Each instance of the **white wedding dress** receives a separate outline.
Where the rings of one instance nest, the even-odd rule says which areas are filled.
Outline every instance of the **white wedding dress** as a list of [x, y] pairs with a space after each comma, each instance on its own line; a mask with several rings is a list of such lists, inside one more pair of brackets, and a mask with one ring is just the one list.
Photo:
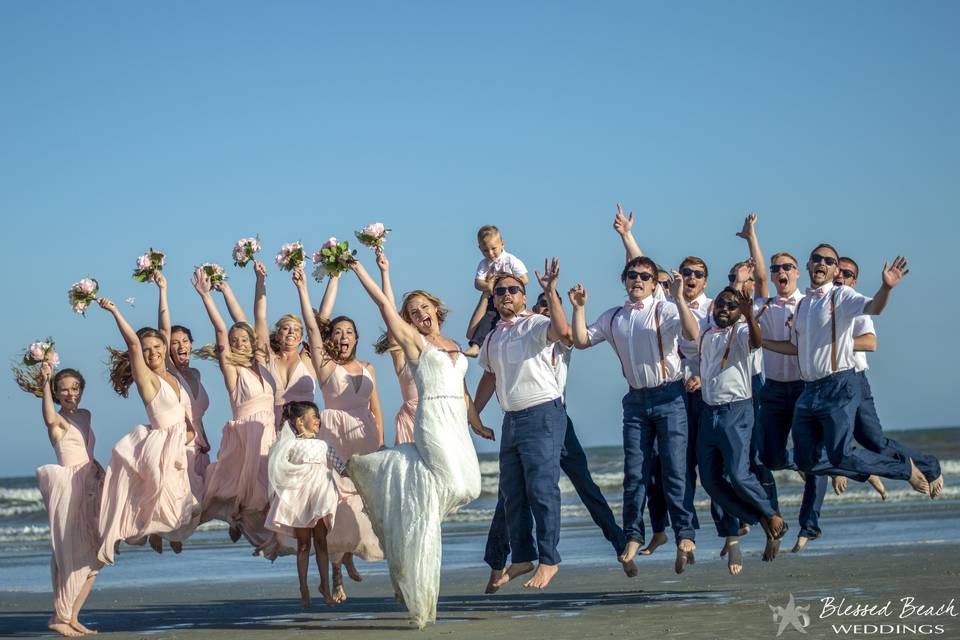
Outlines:
[[387, 559], [394, 588], [409, 612], [412, 621], [420, 628], [435, 620], [439, 589], [441, 561], [441, 522], [447, 516], [478, 497], [481, 489], [481, 479], [477, 455], [469, 432], [464, 394], [464, 380], [467, 364], [465, 357], [458, 354], [455, 361], [444, 351], [426, 342], [418, 363], [411, 362], [419, 397], [414, 428], [415, 442], [365, 455], [354, 455], [349, 459], [348, 472], [359, 492]]

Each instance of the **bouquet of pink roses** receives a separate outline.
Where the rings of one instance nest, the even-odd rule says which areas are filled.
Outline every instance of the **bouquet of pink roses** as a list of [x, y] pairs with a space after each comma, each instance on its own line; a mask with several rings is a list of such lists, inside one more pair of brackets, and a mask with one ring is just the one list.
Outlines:
[[133, 274], [133, 279], [138, 282], [149, 282], [154, 280], [155, 273], [162, 270], [165, 263], [165, 254], [152, 248], [137, 258], [136, 263], [136, 267]]
[[298, 241], [292, 243], [284, 244], [275, 259], [278, 266], [285, 271], [291, 271], [304, 262], [304, 251], [302, 242]]
[[261, 245], [257, 236], [253, 238], [243, 238], [237, 241], [233, 250], [233, 258], [235, 266], [243, 268], [261, 251]]
[[20, 363], [11, 368], [18, 386], [25, 391], [41, 398], [43, 394], [43, 375], [41, 365], [45, 362], [49, 364], [51, 368], [56, 368], [60, 362], [59, 356], [54, 349], [54, 340], [48, 337], [45, 341], [36, 341], [30, 344], [25, 350]]
[[85, 278], [72, 285], [68, 291], [68, 298], [71, 306], [74, 312], [80, 315], [85, 315], [85, 310], [91, 303], [97, 299], [97, 295], [99, 288], [98, 282], [94, 279], [90, 278]]
[[384, 227], [381, 222], [368, 224], [360, 230], [355, 231], [355, 235], [360, 243], [368, 247], [376, 249], [380, 247], [385, 243], [387, 234], [392, 230]]
[[314, 253], [312, 259], [315, 267], [312, 275], [317, 282], [321, 282], [325, 276], [335, 277], [349, 269], [349, 264], [355, 261], [356, 250], [350, 251], [347, 241], [338, 241], [335, 237], [331, 237], [321, 246], [321, 250]]
[[211, 285], [226, 281], [227, 277], [223, 268], [219, 264], [213, 263], [203, 263], [199, 268], [207, 275], [210, 281]]

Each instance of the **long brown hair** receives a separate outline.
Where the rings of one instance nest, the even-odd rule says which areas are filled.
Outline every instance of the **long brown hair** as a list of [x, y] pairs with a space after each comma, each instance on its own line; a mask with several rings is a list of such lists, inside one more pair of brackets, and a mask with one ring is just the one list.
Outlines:
[[[355, 323], [349, 316], [342, 315], [334, 318], [328, 321], [324, 321], [320, 326], [320, 330], [323, 341], [323, 347], [328, 357], [335, 362], [342, 365], [347, 363], [355, 358], [360, 336]], [[345, 358], [341, 358], [339, 354], [339, 350], [333, 341], [333, 335], [334, 327], [341, 322], [348, 322], [353, 328], [356, 339], [353, 349], [349, 355]]]
[[[111, 384], [114, 390], [123, 397], [128, 397], [129, 389], [133, 382], [132, 367], [128, 350], [121, 350], [108, 346], [106, 348], [109, 355], [109, 361], [108, 365]], [[144, 327], [136, 332], [142, 346], [144, 338], [158, 338], [163, 342], [164, 346], [168, 348], [166, 337], [163, 333], [151, 327]]]

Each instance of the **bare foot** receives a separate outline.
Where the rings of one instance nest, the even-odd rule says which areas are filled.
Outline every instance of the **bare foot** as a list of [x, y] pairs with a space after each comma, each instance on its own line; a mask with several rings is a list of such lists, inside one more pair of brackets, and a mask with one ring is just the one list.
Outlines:
[[798, 553], [802, 551], [810, 541], [815, 538], [810, 538], [801, 534], [798, 536], [795, 544], [791, 550], [792, 553]]
[[831, 481], [834, 492], [837, 495], [841, 495], [845, 492], [847, 488], [848, 480], [845, 476], [832, 476]]
[[332, 582], [333, 590], [332, 597], [335, 603], [341, 603], [346, 601], [347, 597], [343, 585], [342, 573], [338, 565], [334, 565], [332, 575]]
[[677, 554], [675, 562], [675, 573], [682, 574], [688, 565], [696, 564], [694, 554], [695, 546], [692, 540], [685, 539], [680, 541], [677, 547]]
[[497, 592], [499, 588], [497, 583], [502, 577], [504, 573], [503, 569], [498, 570], [492, 568], [489, 579], [484, 591], [485, 594], [493, 594]]
[[163, 549], [163, 543], [162, 539], [159, 535], [155, 534], [151, 534], [148, 538], [148, 542], [150, 547], [157, 553], [162, 555]]
[[741, 537], [745, 536], [749, 534], [751, 530], [750, 524], [742, 524], [738, 531], [738, 536]]
[[329, 607], [333, 607], [338, 603], [330, 592], [329, 588], [325, 588], [321, 584], [319, 591], [325, 602]]
[[928, 482], [915, 464], [912, 459], [909, 460], [911, 467], [911, 475], [908, 481], [916, 492], [929, 494], [930, 490], [930, 487]]
[[868, 477], [867, 481], [875, 490], [880, 496], [882, 500], [886, 500], [888, 495], [884, 485], [880, 477], [872, 475]]
[[499, 588], [503, 586], [513, 579], [521, 575], [528, 573], [534, 569], [533, 562], [522, 562], [520, 563], [514, 563], [508, 566], [501, 576], [494, 584], [495, 587]]
[[470, 357], [477, 357], [480, 352], [480, 347], [477, 345], [472, 345], [472, 343], [469, 347], [461, 351], [465, 356]]
[[944, 485], [944, 479], [942, 473], [934, 482], [930, 484], [930, 489], [929, 494], [932, 499], [938, 497], [941, 493], [943, 489]]
[[85, 635], [95, 635], [99, 631], [90, 629], [81, 623], [76, 618], [69, 623], [71, 627]]
[[229, 536], [232, 542], [236, 543], [240, 539], [242, 535], [241, 531], [238, 525], [234, 524], [229, 527]]
[[655, 532], [651, 541], [651, 543], [640, 551], [640, 555], [649, 556], [660, 546], [664, 545], [668, 542], [668, 538], [665, 532]]
[[350, 579], [356, 582], [361, 582], [363, 578], [356, 568], [353, 561], [353, 554], [345, 554], [343, 558], [343, 566], [345, 566]]
[[66, 637], [79, 637], [83, 635], [83, 633], [73, 628], [69, 623], [63, 622], [51, 622], [48, 626], [49, 629]]
[[775, 559], [779, 552], [782, 540], [777, 538], [768, 538], [762, 556], [762, 560], [765, 562], [771, 562]]
[[637, 576], [639, 574], [639, 570], [634, 560], [631, 560], [627, 562], [621, 562], [624, 572], [628, 578], [632, 578]]
[[171, 549], [176, 554], [181, 554], [183, 547], [183, 543], [179, 541], [170, 541], [169, 545]]
[[742, 571], [743, 566], [741, 549], [738, 537], [734, 536], [727, 537], [723, 548], [720, 553], [721, 557], [728, 556], [728, 570], [731, 576], [738, 576]]
[[310, 609], [312, 605], [311, 599], [309, 593], [309, 591], [301, 588], [301, 600], [303, 609]]
[[642, 540], [629, 539], [622, 554], [620, 554], [619, 559], [622, 563], [631, 561], [634, 559], [643, 543]]
[[559, 569], [559, 565], [549, 565], [541, 562], [538, 566], [534, 574], [523, 586], [526, 588], [545, 589], [556, 575]]

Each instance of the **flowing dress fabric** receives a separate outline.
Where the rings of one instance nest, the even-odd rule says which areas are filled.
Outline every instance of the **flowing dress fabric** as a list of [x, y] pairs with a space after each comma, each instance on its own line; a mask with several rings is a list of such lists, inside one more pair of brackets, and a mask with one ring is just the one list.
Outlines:
[[411, 363], [420, 398], [415, 421], [415, 443], [350, 458], [348, 472], [363, 499], [365, 509], [383, 546], [395, 591], [400, 595], [413, 622], [420, 628], [435, 620], [440, 578], [441, 552], [441, 522], [447, 516], [478, 497], [481, 489], [479, 464], [468, 428], [466, 404], [464, 400], [464, 377], [468, 364], [462, 355], [453, 362], [445, 352], [427, 343], [417, 363]]
[[291, 372], [285, 387], [281, 386], [282, 377], [280, 373], [278, 358], [272, 355], [269, 360], [269, 370], [276, 384], [275, 399], [275, 425], [279, 431], [282, 420], [282, 409], [286, 403], [294, 401], [315, 401], [316, 383], [309, 370], [298, 354], [298, 362]]
[[295, 536], [294, 528], [314, 528], [322, 519], [329, 530], [333, 526], [339, 499], [333, 472], [329, 466], [327, 456], [330, 446], [321, 439], [295, 437], [289, 427], [284, 426], [276, 443], [270, 451], [269, 460], [270, 482], [272, 493], [271, 506], [266, 519], [266, 526], [273, 531], [291, 538]]
[[409, 364], [405, 362], [398, 375], [398, 379], [403, 402], [395, 417], [396, 425], [395, 446], [400, 444], [411, 443], [415, 442], [414, 426], [418, 400], [417, 388], [413, 373]]
[[264, 528], [266, 513], [269, 507], [268, 454], [276, 438], [274, 407], [275, 384], [268, 370], [257, 363], [257, 373], [250, 369], [239, 366], [236, 386], [230, 395], [231, 407], [234, 419], [225, 424], [216, 461], [208, 469], [204, 501], [203, 520], [219, 519], [238, 526], [253, 546], [259, 546], [273, 535]]
[[69, 426], [59, 441], [54, 446], [58, 464], [47, 464], [38, 468], [36, 474], [39, 488], [48, 513], [52, 548], [51, 571], [55, 617], [62, 622], [69, 622], [73, 616], [73, 605], [83, 585], [89, 576], [96, 574], [101, 564], [97, 558], [99, 539], [97, 523], [103, 479], [93, 457], [95, 438], [90, 426], [88, 412], [79, 412], [70, 416], [61, 414]]
[[[370, 401], [374, 387], [373, 380], [364, 365], [361, 376], [352, 376], [342, 365], [337, 365], [334, 371], [321, 387], [326, 410], [338, 410], [321, 422], [319, 437], [328, 443], [345, 459], [356, 454], [361, 455], [376, 451], [379, 447], [379, 438], [374, 417], [370, 409]], [[353, 553], [368, 561], [383, 560], [383, 551], [367, 515], [363, 510], [363, 503], [351, 479], [336, 475], [335, 479], [341, 497], [334, 523], [327, 536], [328, 551], [336, 562], [343, 553]]]
[[113, 564], [115, 545], [121, 540], [142, 542], [149, 534], [167, 534], [188, 525], [197, 515], [201, 506], [191, 491], [186, 448], [187, 417], [190, 413], [189, 395], [181, 389], [179, 393], [161, 376], [158, 394], [145, 406], [151, 426], [138, 425], [115, 445], [106, 474], [99, 518], [100, 546], [97, 557], [105, 564]]
[[[179, 380], [182, 392], [187, 392], [190, 406], [188, 417], [189, 427], [194, 433], [194, 439], [186, 446], [187, 466], [191, 492], [198, 503], [202, 503], [205, 493], [205, 477], [210, 464], [209, 454], [202, 451], [210, 449], [203, 425], [203, 417], [209, 406], [209, 397], [197, 373], [198, 392], [194, 393], [187, 377], [174, 368], [170, 370]], [[162, 535], [166, 540], [182, 542], [189, 538], [201, 522], [202, 513], [198, 511], [195, 517], [188, 523], [175, 531]]]

